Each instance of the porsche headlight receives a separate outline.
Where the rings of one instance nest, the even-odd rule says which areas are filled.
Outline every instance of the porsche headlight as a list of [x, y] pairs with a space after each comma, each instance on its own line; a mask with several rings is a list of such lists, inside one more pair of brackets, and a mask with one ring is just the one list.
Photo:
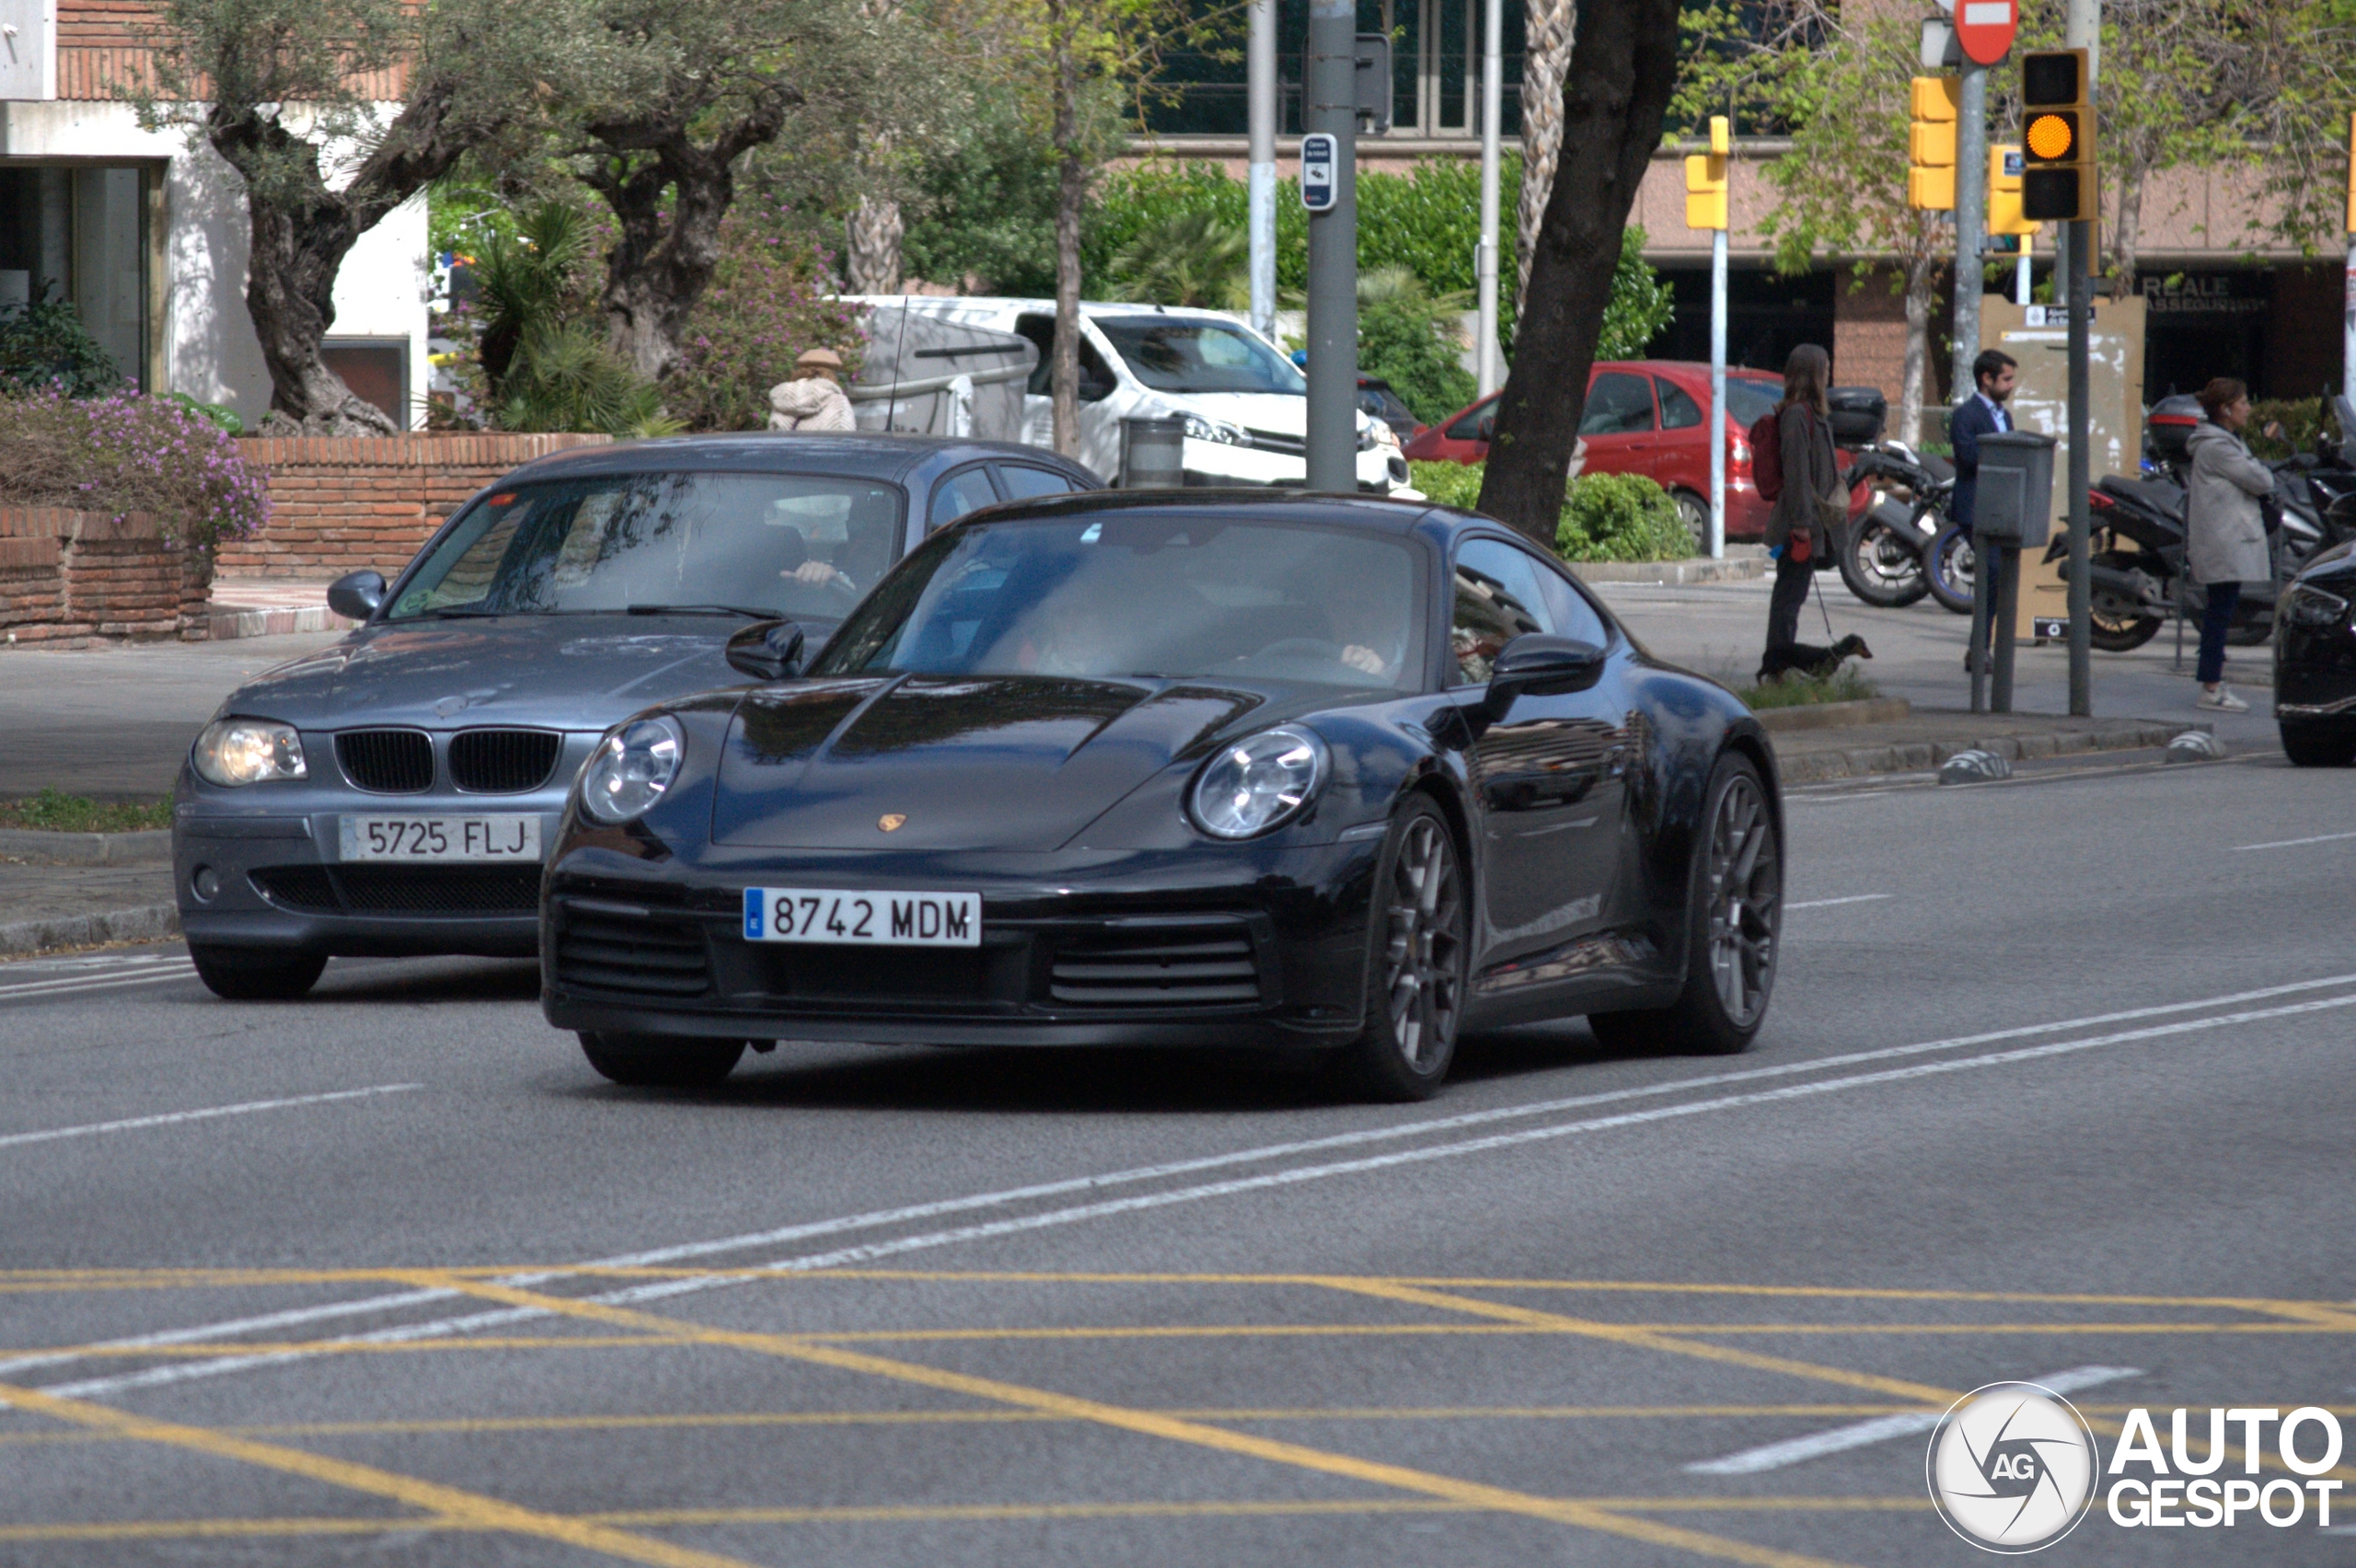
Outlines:
[[234, 788], [267, 781], [306, 778], [306, 766], [298, 733], [292, 725], [257, 719], [232, 718], [214, 721], [202, 732], [192, 750], [192, 764], [199, 776], [213, 785]]
[[1295, 725], [1276, 727], [1225, 746], [1201, 769], [1190, 794], [1190, 809], [1197, 825], [1215, 837], [1234, 840], [1249, 838], [1274, 828], [1299, 813], [1314, 797], [1330, 769], [1327, 745], [1314, 732]]
[[1188, 438], [1226, 444], [1249, 445], [1252, 438], [1242, 427], [1223, 421], [1191, 414], [1184, 416], [1184, 433]]
[[684, 755], [685, 734], [677, 721], [666, 715], [631, 721], [606, 737], [584, 768], [580, 781], [583, 809], [598, 820], [615, 824], [633, 819], [651, 808], [673, 781]]

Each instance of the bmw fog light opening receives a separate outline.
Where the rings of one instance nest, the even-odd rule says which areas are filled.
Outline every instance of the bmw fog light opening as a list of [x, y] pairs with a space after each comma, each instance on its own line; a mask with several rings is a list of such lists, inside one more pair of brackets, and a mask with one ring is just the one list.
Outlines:
[[676, 776], [684, 754], [684, 732], [676, 721], [666, 716], [635, 721], [606, 736], [583, 771], [580, 787], [583, 808], [594, 818], [612, 824], [641, 815], [656, 802]]
[[192, 765], [201, 778], [216, 786], [237, 788], [269, 781], [306, 778], [307, 768], [298, 733], [292, 725], [260, 720], [234, 718], [214, 721], [199, 736], [192, 752]]
[[1212, 836], [1231, 840], [1248, 838], [1270, 830], [1298, 814], [1314, 797], [1329, 771], [1328, 748], [1319, 736], [1304, 728], [1288, 725], [1271, 729], [1224, 747], [1200, 772], [1190, 794], [1191, 812], [1198, 826]]

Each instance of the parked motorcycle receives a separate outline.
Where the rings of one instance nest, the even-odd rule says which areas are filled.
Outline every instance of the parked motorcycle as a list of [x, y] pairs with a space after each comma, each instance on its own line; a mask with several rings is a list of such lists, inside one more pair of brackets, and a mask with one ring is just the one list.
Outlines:
[[1946, 520], [1954, 483], [1953, 467], [1943, 459], [1923, 456], [1903, 442], [1889, 439], [1856, 449], [1847, 478], [1852, 491], [1870, 484], [1874, 501], [1850, 525], [1835, 554], [1843, 583], [1864, 603], [1883, 607], [1905, 607], [1934, 591], [1925, 562], [1928, 549]]

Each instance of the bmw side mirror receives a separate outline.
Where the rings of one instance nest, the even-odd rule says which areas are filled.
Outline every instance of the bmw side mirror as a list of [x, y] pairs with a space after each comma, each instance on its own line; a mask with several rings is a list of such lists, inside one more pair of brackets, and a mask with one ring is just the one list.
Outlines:
[[726, 644], [725, 658], [731, 668], [760, 681], [777, 681], [799, 674], [806, 642], [804, 630], [791, 620], [774, 620], [750, 625], [733, 636]]
[[327, 590], [328, 607], [336, 615], [355, 621], [366, 621], [382, 606], [387, 586], [384, 576], [372, 570], [362, 570], [346, 575], [333, 582]]
[[1586, 690], [1599, 681], [1606, 661], [1605, 650], [1586, 641], [1533, 632], [1514, 639], [1496, 656], [1481, 711], [1492, 722], [1503, 721], [1519, 697], [1556, 695]]

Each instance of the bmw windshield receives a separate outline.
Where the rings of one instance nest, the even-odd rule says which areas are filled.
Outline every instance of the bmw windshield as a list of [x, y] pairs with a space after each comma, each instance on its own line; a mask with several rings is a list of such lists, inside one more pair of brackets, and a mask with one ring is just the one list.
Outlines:
[[390, 607], [387, 620], [562, 613], [713, 613], [837, 622], [897, 557], [902, 500], [897, 487], [853, 478], [802, 475], [660, 472], [593, 476], [516, 484], [478, 501], [435, 544]]
[[812, 674], [1040, 674], [1069, 677], [1260, 678], [1406, 691], [1419, 689], [1423, 674], [1420, 558], [1404, 541], [1348, 529], [1148, 515], [1082, 515], [958, 527], [934, 536], [860, 606], [813, 668]]

